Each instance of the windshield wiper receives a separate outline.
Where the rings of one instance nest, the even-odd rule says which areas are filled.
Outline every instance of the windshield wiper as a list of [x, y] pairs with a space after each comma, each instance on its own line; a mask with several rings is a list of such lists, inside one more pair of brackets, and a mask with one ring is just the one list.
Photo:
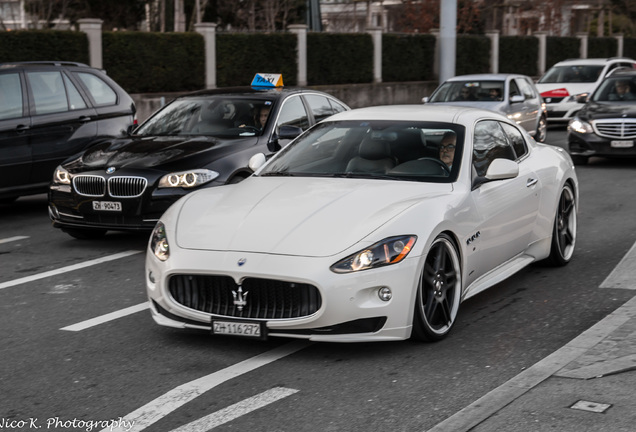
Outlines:
[[285, 171], [273, 171], [271, 172], [267, 172], [259, 175], [262, 176], [295, 176], [295, 174]]

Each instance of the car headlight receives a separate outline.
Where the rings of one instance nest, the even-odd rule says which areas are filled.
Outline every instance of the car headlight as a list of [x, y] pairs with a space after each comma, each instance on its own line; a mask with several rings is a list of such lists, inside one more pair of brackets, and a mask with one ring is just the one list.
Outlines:
[[159, 183], [159, 188], [174, 188], [178, 187], [187, 188], [194, 188], [209, 182], [220, 176], [217, 172], [205, 169], [196, 169], [194, 170], [170, 173], [162, 177]]
[[53, 181], [54, 184], [61, 184], [70, 185], [71, 183], [71, 176], [69, 172], [61, 166], [58, 166], [54, 172]]
[[150, 248], [154, 255], [161, 261], [165, 261], [169, 258], [170, 252], [164, 224], [162, 222], [158, 222], [155, 227], [152, 233], [150, 241]]
[[336, 273], [346, 273], [360, 271], [398, 263], [404, 259], [412, 249], [417, 237], [412, 235], [406, 235], [404, 236], [398, 236], [385, 239], [334, 264], [329, 268]]
[[570, 121], [568, 125], [569, 129], [579, 133], [584, 134], [593, 133], [593, 129], [590, 123], [583, 121], [576, 117]]

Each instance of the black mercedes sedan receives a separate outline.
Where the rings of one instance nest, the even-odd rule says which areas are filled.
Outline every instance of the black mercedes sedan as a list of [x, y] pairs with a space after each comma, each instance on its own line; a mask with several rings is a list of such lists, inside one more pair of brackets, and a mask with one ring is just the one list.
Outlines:
[[284, 146], [303, 131], [326, 117], [350, 109], [347, 105], [328, 94], [308, 89], [242, 87], [200, 91], [178, 97], [155, 113], [128, 136], [117, 139], [108, 139], [96, 143], [87, 150], [65, 161], [55, 170], [49, 190], [49, 213], [53, 226], [61, 229], [73, 237], [82, 239], [102, 237], [108, 230], [129, 231], [151, 230], [164, 211], [175, 201], [193, 190], [238, 182], [250, 175], [249, 159], [257, 153], [271, 155]]
[[585, 164], [591, 156], [612, 157], [636, 157], [636, 71], [630, 69], [626, 71], [618, 70], [605, 78], [584, 106], [568, 124], [568, 150], [575, 164]]

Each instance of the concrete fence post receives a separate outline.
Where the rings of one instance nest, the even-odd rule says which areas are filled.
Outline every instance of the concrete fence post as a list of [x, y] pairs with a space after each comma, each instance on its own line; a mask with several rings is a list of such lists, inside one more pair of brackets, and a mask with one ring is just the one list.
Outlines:
[[90, 66], [99, 69], [103, 69], [102, 39], [102, 27], [103, 21], [100, 19], [80, 19], [78, 22], [80, 31], [86, 33], [89, 47], [89, 58]]
[[439, 64], [440, 60], [440, 53], [439, 55], [440, 47], [440, 29], [431, 29], [430, 32], [435, 38], [434, 56], [433, 61], [433, 71], [435, 78], [438, 78], [440, 73], [440, 68]]
[[624, 35], [620, 34], [616, 34], [615, 37], [617, 41], [617, 56], [621, 58], [624, 54]]
[[297, 75], [297, 85], [302, 86], [307, 86], [307, 33], [308, 25], [302, 24], [288, 25], [288, 30], [297, 36], [297, 64], [298, 68]]
[[580, 58], [585, 59], [589, 58], [588, 57], [588, 34], [583, 32], [575, 34], [578, 39], [579, 37], [580, 43]]
[[486, 32], [486, 36], [490, 38], [491, 42], [490, 65], [490, 72], [495, 74], [499, 72], [499, 42], [500, 30], [492, 30]]
[[202, 35], [204, 39], [205, 73], [205, 89], [215, 89], [217, 84], [216, 63], [216, 30], [217, 24], [213, 23], [199, 23], [194, 26], [196, 32]]
[[373, 44], [373, 83], [382, 83], [382, 27], [369, 27], [365, 30], [371, 35]]
[[536, 31], [533, 35], [538, 38], [539, 43], [537, 64], [538, 70], [538, 75], [541, 76], [546, 72], [547, 45], [547, 31]]

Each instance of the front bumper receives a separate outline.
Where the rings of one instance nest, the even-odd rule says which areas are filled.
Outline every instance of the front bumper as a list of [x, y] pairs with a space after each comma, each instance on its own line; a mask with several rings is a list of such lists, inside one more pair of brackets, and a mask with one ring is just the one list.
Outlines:
[[[124, 231], [148, 231], [152, 230], [161, 216], [171, 205], [189, 192], [182, 189], [149, 189], [141, 196], [129, 198], [115, 198], [107, 196], [97, 197], [90, 197], [77, 194], [70, 186], [62, 185], [51, 185], [49, 189], [49, 216], [55, 228], [100, 229]], [[107, 202], [115, 202], [121, 205], [121, 211], [93, 210], [94, 201]]]
[[[570, 155], [589, 157], [593, 156], [608, 157], [636, 157], [636, 140], [622, 139], [617, 139], [613, 140], [608, 138], [601, 137], [593, 133], [587, 134], [582, 134], [572, 131], [568, 131], [568, 151]], [[618, 142], [623, 142], [628, 147], [614, 147], [612, 144], [613, 141]], [[631, 146], [628, 145], [631, 140]]]
[[[177, 249], [166, 262], [161, 262], [150, 252], [146, 259], [146, 284], [153, 318], [160, 325], [179, 328], [193, 328], [210, 331], [212, 319], [238, 319], [234, 312], [209, 313], [186, 306], [172, 294], [169, 281], [173, 275], [222, 275], [230, 278], [231, 286], [223, 288], [225, 296], [231, 298], [248, 277], [291, 284], [303, 284], [315, 287], [320, 297], [320, 307], [305, 316], [297, 316], [293, 318], [241, 318], [246, 322], [265, 322], [267, 336], [299, 338], [315, 341], [348, 342], [404, 340], [410, 337], [411, 331], [417, 282], [421, 271], [420, 259], [410, 256], [399, 264], [348, 274], [335, 274], [328, 269], [338, 259], [333, 257], [322, 258], [282, 256], [267, 254], [190, 250]], [[393, 297], [387, 301], [381, 299], [377, 292], [383, 287], [390, 287]], [[247, 293], [246, 299], [249, 307], [250, 298]]]

